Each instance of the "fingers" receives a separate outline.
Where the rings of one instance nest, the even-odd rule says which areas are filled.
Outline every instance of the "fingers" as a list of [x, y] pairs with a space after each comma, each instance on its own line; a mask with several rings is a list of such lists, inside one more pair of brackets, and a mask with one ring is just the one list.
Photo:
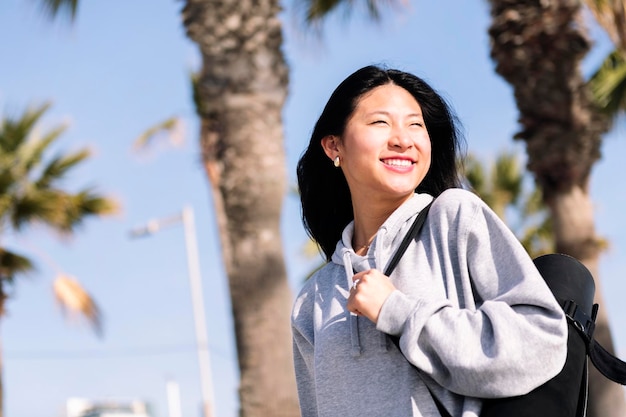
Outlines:
[[355, 274], [352, 278], [352, 284], [350, 288], [350, 293], [357, 292], [359, 287], [364, 285], [368, 286], [375, 285], [377, 280], [383, 280], [387, 281], [386, 276], [376, 270], [372, 269], [371, 270], [365, 271]]
[[360, 311], [357, 306], [358, 302], [355, 298], [358, 290], [358, 286], [361, 280], [357, 274], [353, 278], [353, 282], [350, 288], [350, 292], [346, 308], [352, 313], [358, 315], [363, 315]]
[[[371, 269], [357, 273], [352, 277], [353, 283], [350, 289], [355, 289], [358, 284], [359, 283], [368, 281], [374, 279], [383, 279], [387, 280], [387, 277], [379, 271], [375, 269]], [[356, 286], [355, 285], [356, 282]]]
[[363, 315], [363, 314], [356, 305], [357, 303], [351, 295], [349, 299], [346, 307], [348, 311], [354, 314], [359, 316]]
[[382, 305], [389, 295], [395, 288], [386, 276], [379, 271], [373, 269], [356, 274], [353, 278], [353, 282], [350, 288], [350, 293], [347, 302], [347, 309], [354, 314], [365, 316], [376, 324]]

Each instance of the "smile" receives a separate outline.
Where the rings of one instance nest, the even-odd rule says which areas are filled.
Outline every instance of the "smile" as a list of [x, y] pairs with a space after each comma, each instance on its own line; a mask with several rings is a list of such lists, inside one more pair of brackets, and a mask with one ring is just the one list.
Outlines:
[[385, 164], [391, 166], [406, 167], [411, 166], [414, 162], [410, 160], [404, 159], [386, 159], [381, 161]]

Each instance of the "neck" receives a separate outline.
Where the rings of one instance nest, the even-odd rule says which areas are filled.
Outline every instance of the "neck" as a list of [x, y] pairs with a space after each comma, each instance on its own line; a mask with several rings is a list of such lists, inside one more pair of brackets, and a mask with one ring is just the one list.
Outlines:
[[353, 198], [354, 222], [354, 233], [352, 239], [353, 248], [357, 254], [361, 254], [366, 253], [377, 232], [380, 227], [395, 210], [409, 198], [405, 198], [392, 201], [383, 201], [370, 198], [363, 199]]

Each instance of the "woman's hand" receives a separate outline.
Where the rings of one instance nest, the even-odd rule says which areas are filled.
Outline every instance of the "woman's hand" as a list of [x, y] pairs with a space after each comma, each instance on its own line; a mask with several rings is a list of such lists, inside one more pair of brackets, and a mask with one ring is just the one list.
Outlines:
[[383, 304], [388, 297], [396, 288], [383, 273], [375, 269], [371, 269], [366, 271], [360, 272], [353, 276], [353, 286], [351, 287], [347, 305], [348, 310], [358, 315], [364, 316], [376, 324]]

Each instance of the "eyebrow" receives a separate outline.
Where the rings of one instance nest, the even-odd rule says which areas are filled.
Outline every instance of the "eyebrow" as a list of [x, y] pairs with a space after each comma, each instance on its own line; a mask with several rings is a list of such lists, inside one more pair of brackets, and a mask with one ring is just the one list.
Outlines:
[[[365, 114], [365, 116], [371, 116], [380, 114], [388, 116], [390, 116], [390, 112], [383, 110], [376, 110]], [[406, 116], [407, 117], [416, 117], [423, 118], [423, 117], [422, 113], [411, 113]]]

